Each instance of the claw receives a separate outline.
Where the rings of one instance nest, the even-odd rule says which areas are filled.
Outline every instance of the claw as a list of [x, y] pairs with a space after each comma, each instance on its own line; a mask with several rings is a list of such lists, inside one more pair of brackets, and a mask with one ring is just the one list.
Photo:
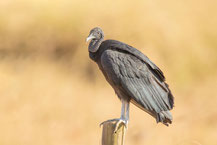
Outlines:
[[116, 126], [114, 132], [115, 133], [117, 133], [117, 131], [119, 128], [120, 126], [121, 128], [122, 123], [124, 125], [125, 129], [128, 129], [128, 122], [125, 120], [119, 119], [117, 123], [116, 122]]
[[128, 128], [128, 121], [121, 118], [117, 118], [119, 119], [115, 119], [107, 120], [105, 121], [100, 124], [100, 128], [104, 123], [110, 122], [117, 121], [114, 131], [114, 133], [117, 133], [117, 131], [121, 126], [123, 124], [127, 130]]

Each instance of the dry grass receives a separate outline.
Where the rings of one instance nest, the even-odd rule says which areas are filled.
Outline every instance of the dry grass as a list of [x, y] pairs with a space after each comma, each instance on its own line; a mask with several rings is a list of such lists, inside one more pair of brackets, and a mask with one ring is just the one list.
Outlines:
[[51, 2], [39, 0], [9, 0], [0, 2], [0, 125], [0, 144], [5, 145], [77, 145], [100, 144], [101, 131], [98, 123], [110, 118], [119, 117], [121, 105], [112, 89], [106, 82], [94, 63], [88, 59], [87, 46], [84, 41], [92, 27], [99, 26], [103, 28], [107, 38], [112, 38], [120, 40], [139, 48], [151, 58], [164, 71], [175, 97], [175, 107], [172, 112], [174, 116], [174, 122], [169, 128], [155, 123], [154, 119], [136, 107], [131, 106], [129, 129], [127, 133], [126, 145], [163, 145], [215, 145], [217, 136], [217, 112], [216, 108], [217, 94], [216, 90], [217, 82], [217, 7], [217, 2], [213, 0], [204, 1], [200, 0], [167, 1], [134, 1], [126, 0], [112, 2], [108, 0], [102, 1], [96, 0], [92, 1], [82, 0], [78, 1], [56, 0]]

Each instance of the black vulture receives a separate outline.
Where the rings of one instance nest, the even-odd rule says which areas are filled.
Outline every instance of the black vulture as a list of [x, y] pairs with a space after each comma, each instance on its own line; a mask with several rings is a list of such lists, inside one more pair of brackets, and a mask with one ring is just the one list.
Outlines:
[[87, 41], [91, 40], [88, 47], [89, 55], [90, 58], [97, 63], [100, 69], [104, 75], [106, 79], [113, 88], [118, 97], [122, 101], [121, 116], [117, 121], [126, 125], [128, 124], [129, 116], [129, 103], [132, 103], [152, 116], [156, 119], [157, 123], [160, 122], [168, 126], [168, 125], [172, 123], [172, 115], [169, 110], [173, 109], [174, 103], [174, 98], [171, 92], [167, 83], [165, 83], [165, 77], [162, 71], [145, 55], [141, 52], [135, 48], [119, 41], [113, 40], [104, 40], [104, 34], [102, 30], [98, 27], [91, 30], [89, 35], [86, 40]]

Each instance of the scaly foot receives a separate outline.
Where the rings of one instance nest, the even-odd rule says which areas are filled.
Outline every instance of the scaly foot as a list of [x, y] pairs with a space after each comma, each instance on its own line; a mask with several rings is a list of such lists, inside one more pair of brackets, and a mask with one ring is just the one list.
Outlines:
[[117, 121], [114, 132], [116, 133], [119, 128], [120, 126], [121, 128], [122, 123], [124, 125], [127, 130], [128, 126], [128, 121], [124, 119], [120, 118], [116, 118], [118, 119], [113, 119], [105, 121], [100, 124], [100, 128], [102, 124], [103, 125], [105, 123], [110, 122]]

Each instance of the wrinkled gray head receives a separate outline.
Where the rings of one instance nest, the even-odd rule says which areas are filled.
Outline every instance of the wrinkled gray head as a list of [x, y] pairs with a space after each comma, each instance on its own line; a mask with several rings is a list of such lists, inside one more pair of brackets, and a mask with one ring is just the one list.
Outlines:
[[91, 40], [91, 41], [89, 45], [88, 50], [91, 52], [96, 52], [99, 48], [99, 47], [102, 42], [104, 38], [104, 34], [102, 30], [103, 29], [98, 28], [100, 27], [96, 27], [94, 28], [90, 31], [89, 35], [86, 40], [87, 41]]

